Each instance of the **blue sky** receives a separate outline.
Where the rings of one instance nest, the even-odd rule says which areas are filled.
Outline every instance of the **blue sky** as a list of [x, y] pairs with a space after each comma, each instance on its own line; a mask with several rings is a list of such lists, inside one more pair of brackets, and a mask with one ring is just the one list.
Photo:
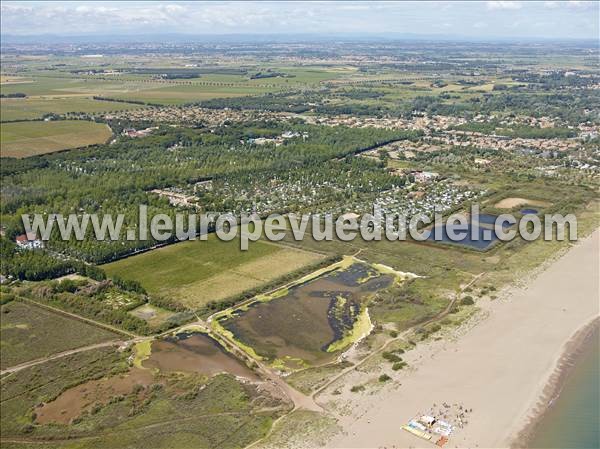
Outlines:
[[179, 2], [175, 1], [147, 2], [53, 2], [1, 1], [1, 25], [3, 34], [29, 35], [50, 33], [60, 35], [166, 33], [200, 34], [329, 33], [403, 33], [470, 37], [475, 38], [514, 37], [576, 38], [599, 39], [600, 3], [584, 1], [538, 1], [424, 2], [343, 2]]

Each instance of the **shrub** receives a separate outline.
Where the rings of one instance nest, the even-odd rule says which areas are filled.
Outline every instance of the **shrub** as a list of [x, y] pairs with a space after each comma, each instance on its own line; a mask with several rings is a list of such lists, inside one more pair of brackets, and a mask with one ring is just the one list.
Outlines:
[[439, 324], [435, 323], [436, 324], [432, 324], [429, 328], [428, 331], [430, 334], [432, 333], [439, 332], [437, 331], [441, 330], [441, 326]]
[[350, 391], [354, 393], [358, 392], [366, 390], [364, 389], [366, 388], [362, 385], [356, 385], [352, 387], [351, 387]]
[[380, 375], [378, 380], [380, 381], [378, 382], [386, 382], [392, 379], [391, 378], [389, 375], [385, 374]]
[[392, 365], [392, 369], [395, 371], [403, 369], [408, 364], [405, 362], [397, 362]]
[[402, 360], [400, 357], [390, 352], [383, 352], [382, 355], [382, 357], [390, 362], [398, 362]]
[[472, 297], [471, 296], [467, 296], [461, 299], [461, 305], [473, 305], [474, 303], [474, 301]]
[[15, 299], [15, 298], [14, 294], [10, 293], [4, 293], [0, 294], [0, 305], [4, 305], [7, 304]]

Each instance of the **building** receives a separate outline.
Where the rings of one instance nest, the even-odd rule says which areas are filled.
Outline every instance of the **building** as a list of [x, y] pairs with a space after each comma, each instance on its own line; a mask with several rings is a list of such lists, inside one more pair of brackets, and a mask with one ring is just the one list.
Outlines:
[[18, 247], [24, 249], [30, 250], [35, 249], [39, 249], [43, 247], [43, 242], [37, 238], [36, 234], [32, 232], [28, 232], [30, 233], [18, 235], [15, 240]]
[[426, 183], [434, 180], [438, 178], [439, 174], [434, 172], [420, 171], [414, 171], [416, 172], [412, 172], [414, 176], [415, 182], [422, 183]]

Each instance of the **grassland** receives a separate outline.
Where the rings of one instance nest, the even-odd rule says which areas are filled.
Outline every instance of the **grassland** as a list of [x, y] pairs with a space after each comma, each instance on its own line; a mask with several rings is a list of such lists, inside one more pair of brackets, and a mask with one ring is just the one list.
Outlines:
[[294, 447], [318, 447], [323, 446], [326, 441], [340, 430], [334, 417], [326, 414], [302, 410], [297, 410], [282, 418], [277, 425], [269, 435], [255, 446], [258, 449], [276, 449]]
[[211, 235], [207, 241], [190, 241], [172, 245], [102, 266], [108, 274], [138, 281], [150, 294], [168, 298], [192, 308], [197, 308], [210, 302], [236, 295], [259, 286], [322, 259], [320, 254], [263, 242], [252, 243], [248, 251], [240, 251], [238, 241], [223, 242]]
[[[220, 375], [211, 379], [191, 373], [181, 373], [168, 377], [154, 376], [150, 371], [127, 368], [126, 355], [111, 349], [101, 349], [75, 355], [24, 370], [17, 376], [6, 376], [1, 381], [2, 400], [0, 407], [2, 414], [1, 430], [3, 439], [36, 441], [36, 447], [71, 447], [86, 448], [105, 447], [118, 448], [139, 447], [140, 441], [145, 441], [146, 447], [209, 448], [223, 447], [241, 448], [266, 434], [272, 422], [283, 410], [281, 403], [251, 385], [240, 384], [232, 376]], [[66, 405], [83, 411], [68, 424], [40, 424], [35, 413], [38, 404], [51, 403], [57, 399], [63, 399], [77, 389], [92, 387], [101, 379], [103, 383], [126, 381], [128, 377], [137, 375], [139, 383], [133, 390], [118, 395], [111, 389], [95, 390], [75, 399], [76, 403]], [[2, 447], [27, 447], [27, 443], [20, 444], [3, 441]]]
[[32, 122], [22, 122], [4, 123], [0, 125], [0, 153], [2, 157], [14, 157], [21, 158], [103, 143], [113, 134], [107, 125], [84, 121], [66, 121]]
[[22, 363], [51, 355], [63, 351], [119, 338], [117, 334], [111, 332], [21, 301], [15, 300], [1, 307], [0, 344], [0, 365], [2, 369]]

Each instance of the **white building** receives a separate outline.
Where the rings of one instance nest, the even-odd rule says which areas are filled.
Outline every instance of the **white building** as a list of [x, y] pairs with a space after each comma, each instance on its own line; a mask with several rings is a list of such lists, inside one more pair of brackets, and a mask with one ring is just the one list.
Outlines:
[[36, 234], [32, 232], [28, 232], [30, 233], [18, 235], [15, 240], [18, 247], [24, 249], [32, 250], [33, 249], [39, 249], [43, 247], [43, 242], [37, 238]]

